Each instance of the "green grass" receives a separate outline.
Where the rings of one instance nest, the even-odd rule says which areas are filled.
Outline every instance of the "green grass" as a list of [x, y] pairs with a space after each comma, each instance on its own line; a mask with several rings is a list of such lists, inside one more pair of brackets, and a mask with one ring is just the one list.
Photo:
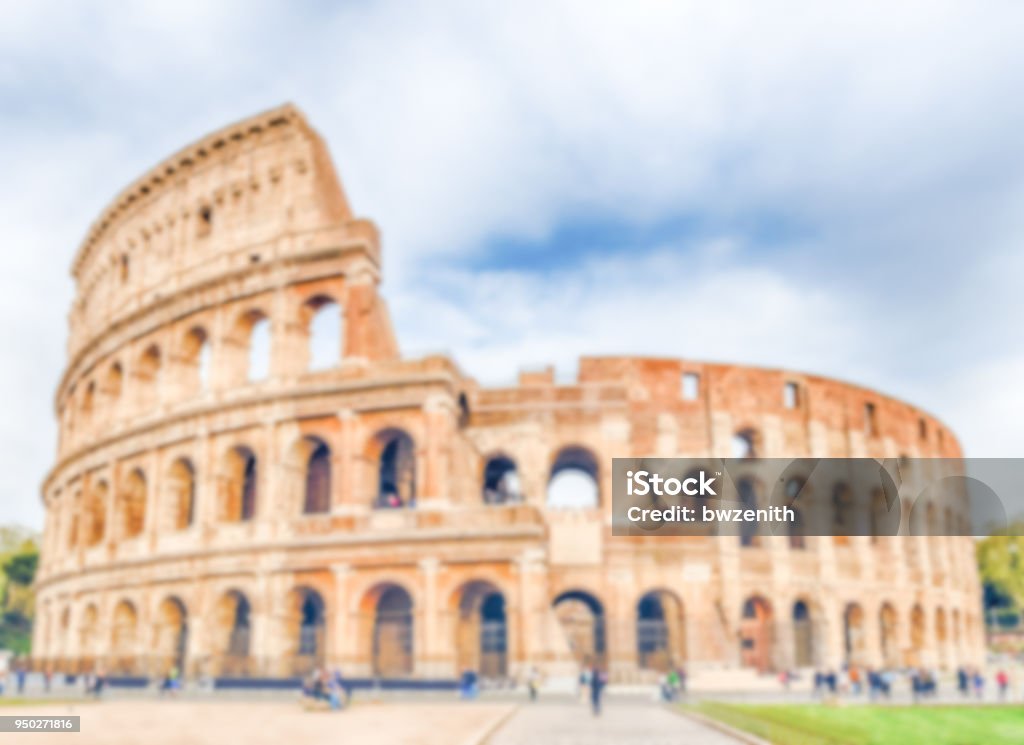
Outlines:
[[743, 705], [703, 702], [689, 708], [699, 713], [781, 745], [1019, 745], [1024, 742], [1024, 706], [901, 706], [763, 705]]
[[93, 700], [82, 698], [75, 699], [71, 698], [19, 698], [6, 695], [0, 698], [0, 707], [20, 707], [43, 706], [76, 705], [93, 703]]

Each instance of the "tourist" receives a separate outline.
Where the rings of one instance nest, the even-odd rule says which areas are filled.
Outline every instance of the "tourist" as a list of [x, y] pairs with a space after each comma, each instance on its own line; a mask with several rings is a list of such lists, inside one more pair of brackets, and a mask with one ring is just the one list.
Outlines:
[[999, 696], [1001, 701], [1005, 702], [1009, 686], [1009, 676], [1005, 669], [1001, 669], [997, 672], [996, 681], [999, 691]]
[[539, 686], [541, 677], [540, 672], [536, 665], [532, 665], [527, 675], [527, 685], [530, 701], [532, 702], [537, 700]]
[[478, 694], [478, 677], [476, 672], [471, 669], [467, 669], [462, 672], [460, 683], [460, 697], [466, 700], [472, 700], [476, 698]]
[[680, 685], [680, 677], [676, 669], [670, 669], [666, 676], [667, 700], [672, 701], [676, 700]]
[[347, 686], [340, 670], [336, 669], [331, 674], [327, 683], [328, 701], [332, 710], [341, 710], [347, 703], [349, 696]]
[[963, 698], [966, 698], [969, 694], [969, 677], [967, 669], [961, 665], [957, 671], [958, 690]]
[[23, 695], [24, 693], [28, 669], [27, 661], [24, 658], [18, 657], [15, 662], [15, 672], [18, 694]]
[[100, 698], [107, 682], [106, 673], [104, 667], [98, 667], [93, 676], [91, 687], [87, 687], [87, 692], [89, 693], [98, 699]]
[[973, 677], [973, 684], [976, 698], [979, 700], [983, 698], [985, 679], [980, 669], [975, 669]]
[[853, 695], [859, 696], [861, 692], [861, 672], [859, 668], [855, 666], [851, 666], [848, 670], [848, 677], [851, 689]]
[[589, 679], [591, 705], [594, 716], [600, 716], [601, 712], [601, 700], [607, 680], [606, 676], [595, 664], [590, 672]]

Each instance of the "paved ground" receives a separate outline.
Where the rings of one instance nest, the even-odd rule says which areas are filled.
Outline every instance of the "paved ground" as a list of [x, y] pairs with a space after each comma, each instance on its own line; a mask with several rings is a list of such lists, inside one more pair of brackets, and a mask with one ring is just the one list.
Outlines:
[[114, 700], [70, 705], [13, 705], [0, 707], [0, 715], [81, 715], [81, 733], [34, 733], [29, 737], [0, 734], [0, 743], [25, 741], [35, 745], [226, 745], [236, 742], [251, 745], [370, 743], [377, 745], [477, 745], [489, 731], [514, 709], [511, 704], [454, 702], [359, 704], [344, 712], [304, 711], [297, 702], [223, 702]]
[[600, 717], [594, 717], [587, 706], [581, 703], [540, 703], [523, 705], [488, 742], [488, 745], [737, 745], [737, 741], [714, 730], [652, 704], [608, 701]]

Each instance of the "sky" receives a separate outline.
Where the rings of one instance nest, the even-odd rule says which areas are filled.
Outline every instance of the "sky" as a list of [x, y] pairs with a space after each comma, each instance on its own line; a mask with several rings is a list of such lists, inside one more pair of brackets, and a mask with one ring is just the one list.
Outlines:
[[92, 220], [123, 187], [169, 154], [213, 129], [288, 101], [298, 105], [327, 141], [353, 209], [377, 222], [383, 234], [384, 286], [404, 355], [446, 351], [483, 384], [509, 384], [520, 370], [554, 364], [560, 380], [571, 380], [580, 354], [647, 354], [786, 367], [855, 381], [927, 408], [954, 429], [969, 457], [1019, 457], [1024, 436], [1024, 208], [1024, 3], [922, 2], [493, 2], [31, 2], [0, 0], [0, 338], [5, 414], [0, 420], [0, 522], [42, 528], [39, 486], [56, 453], [53, 395], [64, 361], [71, 259]]

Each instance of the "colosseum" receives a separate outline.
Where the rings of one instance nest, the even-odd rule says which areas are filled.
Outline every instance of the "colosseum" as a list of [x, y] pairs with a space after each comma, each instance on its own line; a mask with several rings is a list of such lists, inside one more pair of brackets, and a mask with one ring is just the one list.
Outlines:
[[424, 685], [476, 669], [485, 679], [513, 679], [535, 664], [553, 678], [594, 661], [623, 683], [647, 681], [671, 664], [711, 676], [842, 664], [950, 666], [983, 661], [984, 644], [972, 543], [970, 537], [612, 537], [610, 460], [616, 456], [959, 457], [955, 436], [929, 413], [862, 387], [797, 372], [675, 359], [620, 357], [582, 358], [574, 382], [556, 382], [551, 369], [522, 372], [509, 387], [481, 387], [445, 355], [403, 358], [381, 294], [381, 241], [374, 223], [354, 216], [322, 140], [296, 108], [286, 105], [217, 131], [164, 160], [121, 193], [94, 222], [72, 263], [77, 293], [69, 315], [67, 365], [55, 397], [60, 432], [57, 459], [42, 488], [46, 511], [33, 655], [64, 671], [87, 671], [101, 665], [112, 675], [154, 676], [171, 667], [217, 679], [288, 678], [322, 664], [338, 665], [347, 676]]

